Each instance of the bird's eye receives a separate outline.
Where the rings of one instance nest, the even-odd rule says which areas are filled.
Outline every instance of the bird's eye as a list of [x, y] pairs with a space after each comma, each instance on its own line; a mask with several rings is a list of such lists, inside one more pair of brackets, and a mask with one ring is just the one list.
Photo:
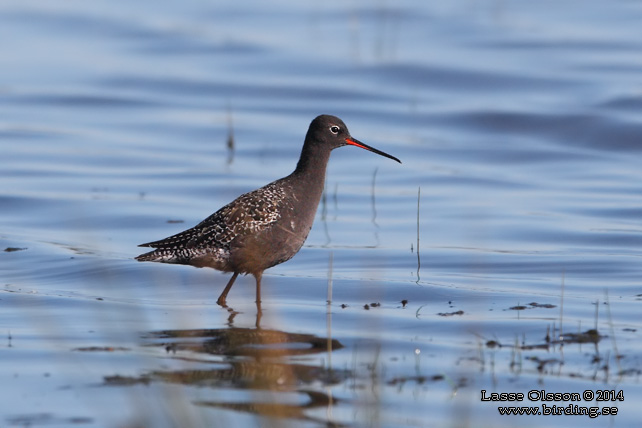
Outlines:
[[340, 130], [339, 126], [334, 125], [330, 127], [330, 131], [334, 134], [338, 134]]

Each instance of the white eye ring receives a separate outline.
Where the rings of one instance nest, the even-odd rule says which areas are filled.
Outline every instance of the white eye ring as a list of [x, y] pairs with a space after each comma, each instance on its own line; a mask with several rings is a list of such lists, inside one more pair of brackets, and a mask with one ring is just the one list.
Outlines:
[[334, 125], [330, 127], [330, 131], [335, 135], [339, 133], [341, 127]]

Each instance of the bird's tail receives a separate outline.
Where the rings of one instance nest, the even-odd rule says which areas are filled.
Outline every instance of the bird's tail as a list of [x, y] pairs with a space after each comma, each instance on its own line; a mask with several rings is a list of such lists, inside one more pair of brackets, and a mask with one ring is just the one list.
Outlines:
[[145, 253], [135, 257], [136, 260], [141, 262], [145, 261], [162, 262], [169, 263], [173, 262], [176, 258], [174, 253], [166, 250], [161, 249], [157, 249], [152, 251]]

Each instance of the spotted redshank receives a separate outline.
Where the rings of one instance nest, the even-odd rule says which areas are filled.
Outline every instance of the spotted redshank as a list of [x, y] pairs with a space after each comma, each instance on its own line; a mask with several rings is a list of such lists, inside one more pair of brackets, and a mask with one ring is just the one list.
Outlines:
[[299, 251], [309, 234], [323, 190], [327, 164], [332, 150], [347, 145], [356, 146], [402, 163], [399, 159], [365, 144], [352, 137], [343, 121], [337, 117], [329, 115], [320, 115], [311, 121], [297, 166], [293, 173], [256, 190], [244, 194], [220, 209], [194, 227], [164, 239], [139, 246], [156, 248], [152, 251], [138, 256], [136, 260], [193, 265], [197, 267], [208, 267], [234, 273], [216, 302], [225, 307], [227, 295], [239, 274], [252, 274], [256, 280], [256, 303], [260, 304], [261, 279], [264, 270], [289, 260]]

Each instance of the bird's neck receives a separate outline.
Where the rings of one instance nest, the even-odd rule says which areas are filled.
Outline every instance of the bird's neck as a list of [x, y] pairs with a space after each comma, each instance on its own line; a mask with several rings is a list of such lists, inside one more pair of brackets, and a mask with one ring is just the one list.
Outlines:
[[324, 188], [326, 170], [330, 155], [330, 150], [324, 149], [314, 145], [308, 144], [304, 144], [299, 161], [295, 170], [291, 175], [297, 185], [301, 187], [301, 192], [305, 193], [305, 198], [318, 203]]
[[330, 155], [330, 150], [311, 144], [304, 144], [298, 163], [293, 175], [305, 176], [308, 181], [319, 181], [323, 183], [325, 178], [325, 174]]

